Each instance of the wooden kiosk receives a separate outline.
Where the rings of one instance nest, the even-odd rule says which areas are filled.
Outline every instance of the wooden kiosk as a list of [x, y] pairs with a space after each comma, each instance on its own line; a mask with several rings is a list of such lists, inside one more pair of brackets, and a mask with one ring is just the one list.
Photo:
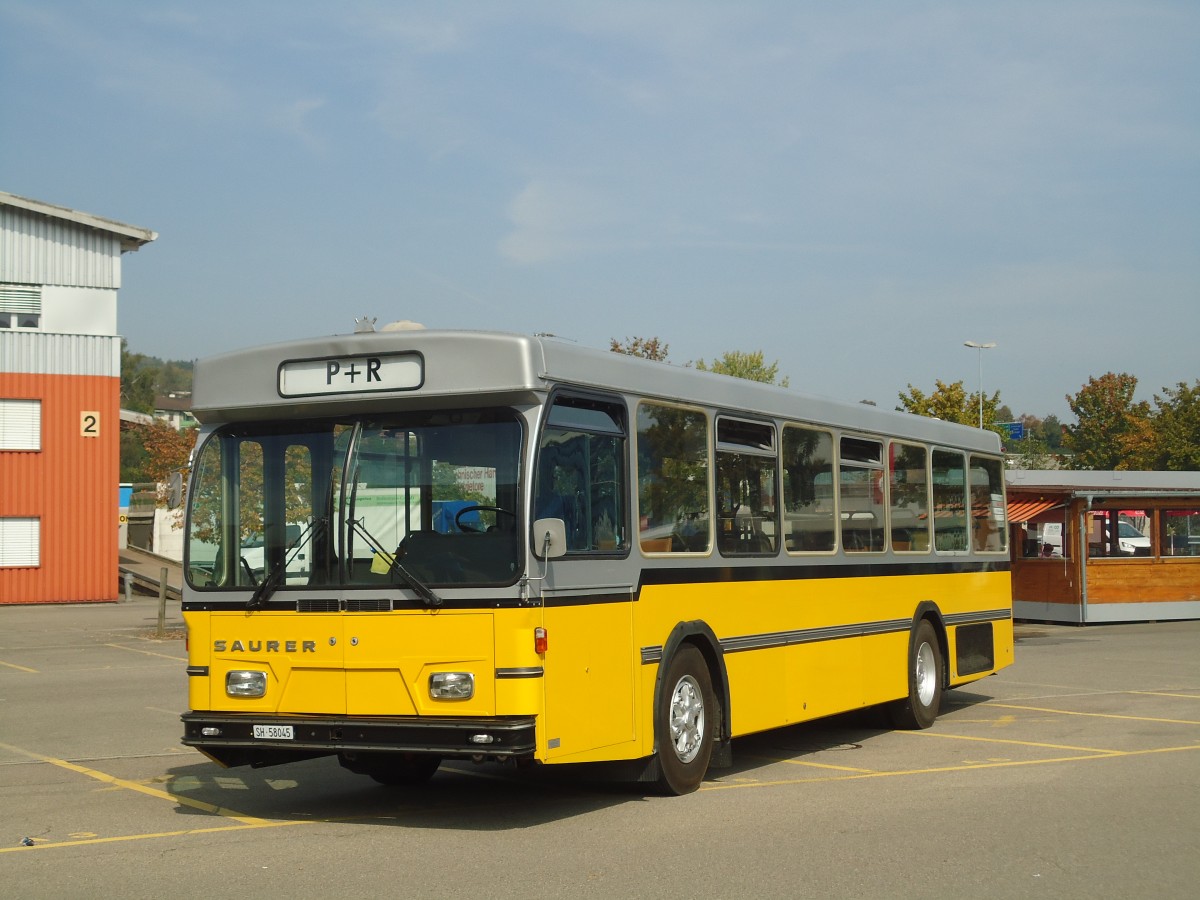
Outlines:
[[1011, 541], [1014, 618], [1078, 624], [1200, 618], [1200, 472], [1010, 470], [1006, 473]]

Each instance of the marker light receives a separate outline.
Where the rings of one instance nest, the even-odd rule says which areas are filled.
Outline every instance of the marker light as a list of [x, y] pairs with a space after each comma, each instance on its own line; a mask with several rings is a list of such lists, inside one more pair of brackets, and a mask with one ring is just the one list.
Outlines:
[[266, 672], [254, 670], [234, 670], [227, 673], [226, 680], [226, 693], [232, 697], [258, 698], [264, 696], [266, 691]]
[[431, 674], [429, 685], [430, 697], [434, 699], [465, 700], [472, 698], [474, 691], [474, 674], [467, 672], [441, 672]]
[[539, 626], [534, 629], [535, 647], [535, 651], [539, 654], [546, 654], [548, 646], [548, 636], [545, 628]]

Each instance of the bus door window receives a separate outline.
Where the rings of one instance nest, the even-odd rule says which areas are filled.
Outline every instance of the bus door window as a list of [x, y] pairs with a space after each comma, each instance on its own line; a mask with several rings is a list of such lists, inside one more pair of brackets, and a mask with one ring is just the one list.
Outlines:
[[227, 585], [229, 581], [227, 561], [231, 556], [227, 539], [228, 503], [226, 493], [232, 489], [232, 479], [226, 469], [227, 454], [221, 436], [214, 436], [205, 443], [197, 454], [193, 467], [190, 502], [189, 531], [187, 536], [188, 580], [195, 587], [218, 587]]
[[234, 583], [240, 586], [254, 586], [262, 579], [266, 564], [266, 540], [264, 532], [265, 507], [264, 490], [264, 457], [262, 444], [253, 440], [241, 440], [238, 445], [238, 476], [237, 480], [238, 496], [238, 535], [239, 557], [234, 574]]
[[268, 430], [254, 437], [221, 432], [210, 437], [198, 454], [188, 539], [190, 583], [196, 587], [257, 587], [271, 572], [280, 584], [308, 584], [315, 576], [328, 581], [328, 541], [326, 511], [329, 483], [318, 478], [314, 458], [323, 444], [327, 461], [330, 442], [327, 435], [319, 433], [275, 433]]
[[784, 530], [787, 550], [803, 552], [832, 552], [836, 547], [836, 506], [833, 477], [833, 439], [829, 432], [798, 426], [787, 425], [783, 432], [783, 490], [785, 507]]
[[774, 555], [778, 547], [776, 458], [775, 429], [772, 425], [721, 417], [717, 421], [716, 479], [717, 485], [717, 543], [722, 555]]
[[643, 552], [706, 552], [710, 545], [710, 499], [708, 448], [708, 420], [703, 411], [644, 402], [639, 405], [637, 415], [637, 460], [639, 541]]
[[585, 551], [614, 552], [625, 548], [627, 531], [625, 461], [625, 408], [619, 403], [591, 398], [557, 397], [551, 409], [540, 440], [534, 491], [534, 518], [558, 518], [564, 521], [568, 553]]
[[889, 464], [890, 523], [892, 547], [895, 552], [929, 552], [931, 532], [928, 466], [928, 455], [926, 447], [893, 441], [890, 446]]
[[962, 552], [968, 549], [966, 490], [965, 468], [963, 455], [959, 452], [935, 449], [932, 454], [932, 481], [934, 508], [935, 549], [940, 552]]
[[882, 552], [885, 548], [885, 515], [883, 449], [881, 441], [847, 436], [842, 436], [839, 445], [839, 499], [842, 545], [846, 552]]

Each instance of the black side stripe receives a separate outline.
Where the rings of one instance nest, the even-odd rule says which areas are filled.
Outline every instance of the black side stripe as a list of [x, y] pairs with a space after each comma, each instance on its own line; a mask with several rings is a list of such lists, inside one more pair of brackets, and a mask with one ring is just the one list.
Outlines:
[[[912, 626], [912, 619], [906, 618], [853, 624], [740, 636], [720, 639], [720, 646], [723, 653], [730, 653], [782, 647], [873, 635], [908, 632]], [[1011, 611], [1006, 608], [986, 611], [954, 614], [945, 617], [946, 624], [953, 626], [1011, 619]], [[663, 649], [661, 645], [641, 648], [640, 653], [642, 665], [661, 662]]]
[[1006, 621], [1012, 618], [1012, 609], [996, 609], [990, 610], [944, 615], [945, 624], [949, 626], [957, 626], [984, 623], [994, 621]]
[[1009, 572], [1011, 568], [1009, 559], [990, 561], [946, 561], [846, 563], [838, 562], [818, 564], [779, 562], [767, 565], [725, 566], [670, 566], [646, 567], [642, 569], [639, 586], [690, 583], [695, 584], [729, 582], [814, 580], [852, 578], [870, 578], [924, 575], [971, 574]]
[[516, 667], [512, 668], [497, 668], [494, 676], [498, 679], [511, 679], [540, 678], [544, 676], [544, 671], [543, 667]]

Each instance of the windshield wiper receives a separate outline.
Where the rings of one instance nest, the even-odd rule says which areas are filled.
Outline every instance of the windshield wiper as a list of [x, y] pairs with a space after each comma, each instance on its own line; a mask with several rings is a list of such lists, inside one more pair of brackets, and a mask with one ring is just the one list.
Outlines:
[[443, 600], [430, 588], [403, 566], [399, 558], [399, 552], [393, 556], [389, 571], [397, 573], [405, 583], [425, 601], [428, 606], [441, 607]]
[[[389, 562], [388, 574], [394, 573], [398, 574], [403, 582], [416, 593], [430, 607], [440, 607], [443, 603], [442, 598], [403, 565], [400, 561], [400, 552], [398, 547], [395, 553], [389, 554], [381, 550], [377, 551]], [[358, 520], [352, 520], [351, 525], [352, 529], [358, 531], [375, 549], [384, 546]]]
[[256, 588], [247, 602], [246, 609], [253, 611], [265, 608], [267, 601], [282, 581], [288, 567], [298, 554], [300, 548], [310, 536], [314, 545], [324, 532], [328, 519], [313, 517], [301, 532], [285, 549], [281, 558]]

